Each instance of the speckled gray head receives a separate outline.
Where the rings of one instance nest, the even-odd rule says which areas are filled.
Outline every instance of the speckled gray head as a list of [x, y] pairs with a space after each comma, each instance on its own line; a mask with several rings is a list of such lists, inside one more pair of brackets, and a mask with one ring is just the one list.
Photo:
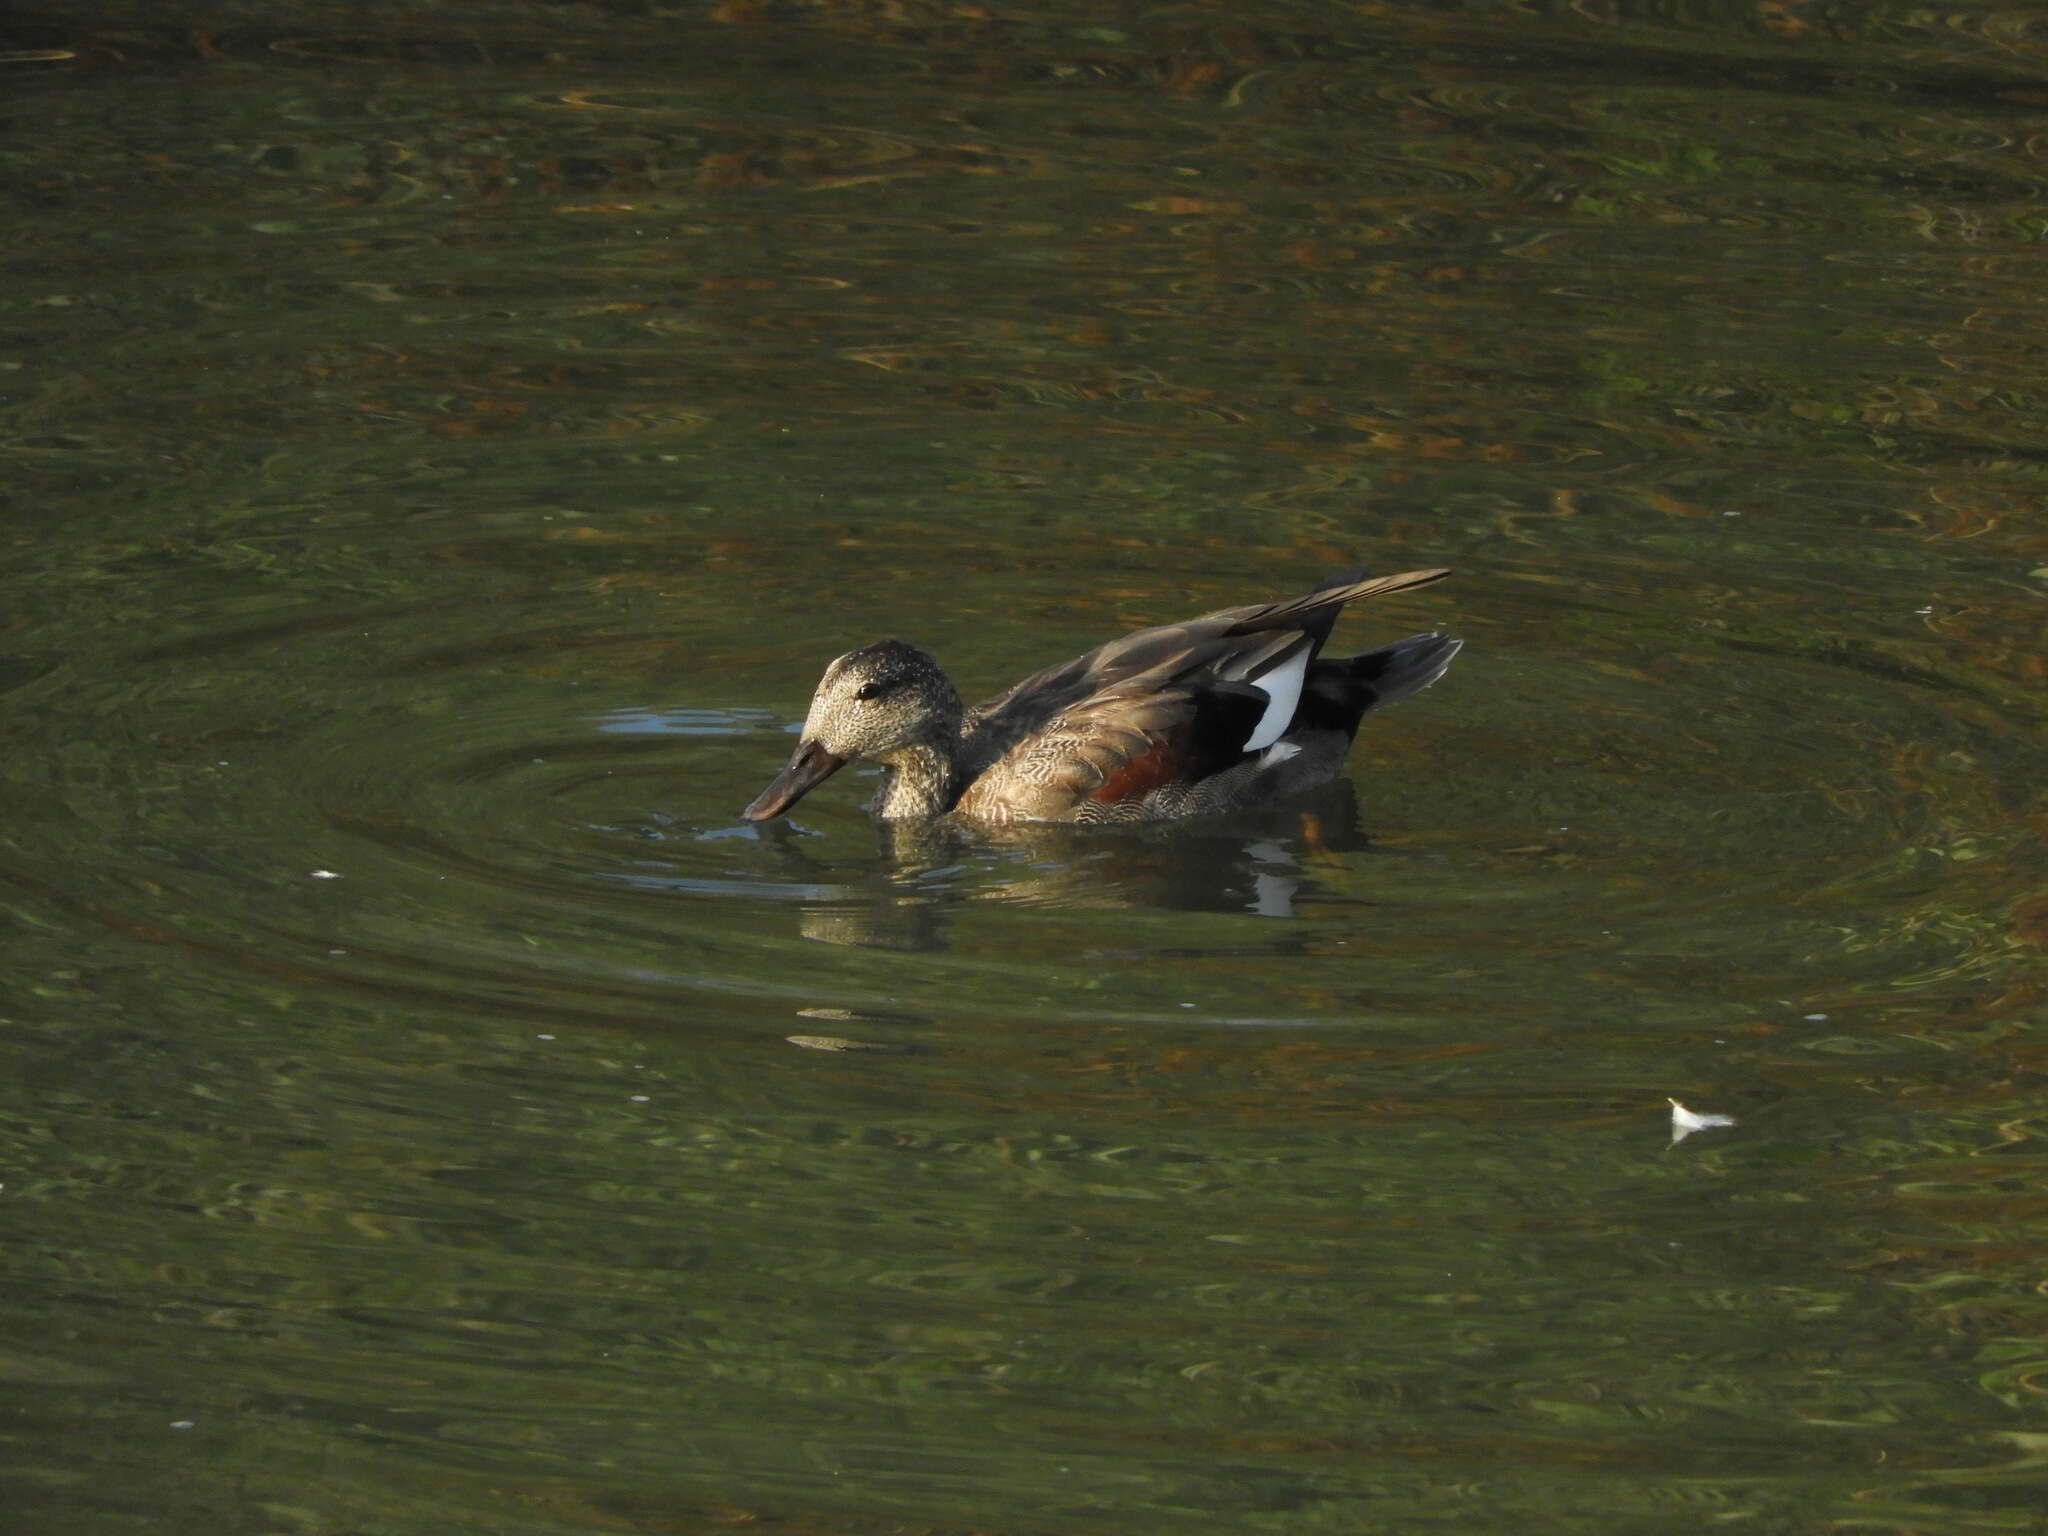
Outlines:
[[826, 667], [809, 709], [798, 747], [787, 766], [742, 813], [747, 820], [762, 821], [787, 812], [802, 796], [849, 761], [859, 759], [887, 763], [908, 750], [950, 740], [959, 733], [962, 710], [956, 691], [933, 659], [917, 648], [892, 638], [841, 655]]

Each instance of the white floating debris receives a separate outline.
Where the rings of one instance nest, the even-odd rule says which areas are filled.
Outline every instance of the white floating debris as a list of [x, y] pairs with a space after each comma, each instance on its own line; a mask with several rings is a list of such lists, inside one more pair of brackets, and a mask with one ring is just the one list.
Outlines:
[[327, 880], [343, 878], [338, 872], [325, 869], [317, 869], [309, 872], [309, 878]]
[[1829, 1018], [1829, 1014], [1816, 1012], [1804, 1015], [1804, 1020], [1812, 1022], [1821, 1022], [1825, 1021]]
[[1732, 1117], [1718, 1114], [1703, 1114], [1690, 1111], [1673, 1097], [1667, 1100], [1671, 1107], [1671, 1141], [1674, 1145], [1697, 1131], [1734, 1126], [1736, 1122]]
[[536, 1034], [535, 1038], [544, 1041], [551, 1041], [557, 1038], [554, 1034], [548, 1033]]

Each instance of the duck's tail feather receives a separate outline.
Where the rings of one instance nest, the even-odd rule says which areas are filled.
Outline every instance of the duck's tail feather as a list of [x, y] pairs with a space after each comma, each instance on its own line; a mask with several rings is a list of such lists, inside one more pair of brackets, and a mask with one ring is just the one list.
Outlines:
[[1363, 715], [1411, 696], [1442, 677], [1464, 642], [1445, 634], [1434, 632], [1410, 636], [1354, 657], [1318, 660], [1311, 668], [1289, 735], [1304, 731], [1339, 730], [1354, 734]]
[[1370, 688], [1374, 694], [1366, 709], [1381, 708], [1404, 699], [1436, 682], [1443, 675], [1464, 642], [1439, 631], [1410, 636], [1343, 661], [1355, 679]]

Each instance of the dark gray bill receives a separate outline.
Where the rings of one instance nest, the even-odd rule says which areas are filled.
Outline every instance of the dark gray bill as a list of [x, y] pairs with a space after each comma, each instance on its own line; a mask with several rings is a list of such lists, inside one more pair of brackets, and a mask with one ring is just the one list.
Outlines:
[[787, 766], [742, 812], [743, 818], [750, 821], [764, 821], [783, 814], [810, 790], [844, 766], [846, 759], [834, 755], [815, 742], [805, 742], [798, 747]]

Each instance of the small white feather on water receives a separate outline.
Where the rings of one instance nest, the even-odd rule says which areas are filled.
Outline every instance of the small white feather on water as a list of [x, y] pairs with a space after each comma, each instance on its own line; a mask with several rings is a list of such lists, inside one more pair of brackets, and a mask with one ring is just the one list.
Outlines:
[[1707, 1113], [1697, 1113], [1688, 1109], [1673, 1097], [1667, 1100], [1671, 1107], [1671, 1143], [1675, 1145], [1697, 1131], [1734, 1126], [1737, 1122], [1730, 1116]]

